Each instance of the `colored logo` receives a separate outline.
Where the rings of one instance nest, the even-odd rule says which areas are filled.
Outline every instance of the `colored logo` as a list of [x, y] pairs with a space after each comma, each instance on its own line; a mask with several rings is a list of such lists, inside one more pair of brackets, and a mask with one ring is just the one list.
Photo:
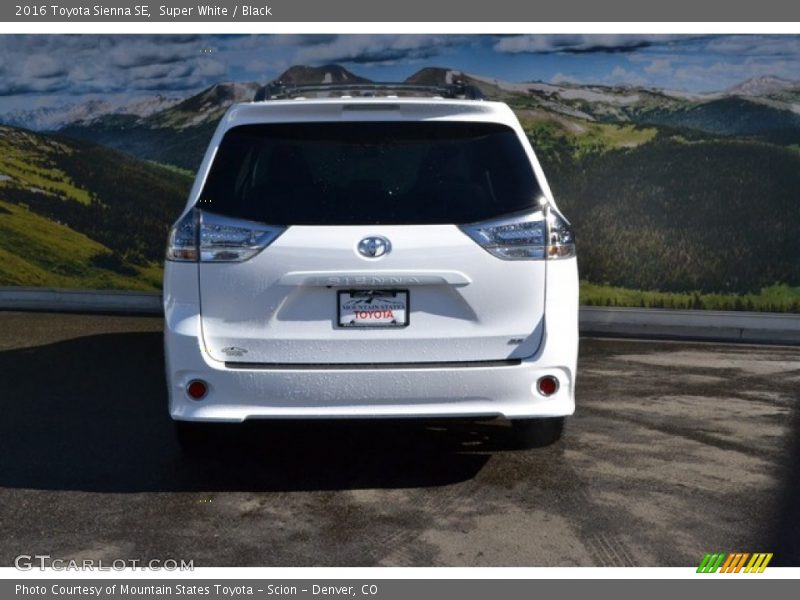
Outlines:
[[724, 553], [707, 553], [704, 557], [697, 569], [696, 573], [737, 573], [741, 572], [746, 573], [763, 573], [767, 567], [773, 556], [773, 553], [732, 553], [728, 554]]

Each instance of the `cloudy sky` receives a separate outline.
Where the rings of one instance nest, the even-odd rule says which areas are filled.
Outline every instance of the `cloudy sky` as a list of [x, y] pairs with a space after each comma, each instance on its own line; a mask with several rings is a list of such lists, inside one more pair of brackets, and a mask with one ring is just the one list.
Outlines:
[[220, 81], [268, 81], [293, 64], [321, 65], [336, 62], [363, 76], [378, 80], [400, 80], [424, 66], [443, 66], [504, 80], [643, 85], [696, 92], [722, 90], [754, 76], [773, 75], [800, 81], [800, 36], [742, 35], [702, 36], [630, 35], [518, 35], [510, 36], [444, 35], [283, 35], [213, 36], [203, 35], [119, 36], [93, 35], [0, 35], [0, 110], [10, 110], [67, 103], [97, 96], [111, 97], [152, 95], [181, 96]]

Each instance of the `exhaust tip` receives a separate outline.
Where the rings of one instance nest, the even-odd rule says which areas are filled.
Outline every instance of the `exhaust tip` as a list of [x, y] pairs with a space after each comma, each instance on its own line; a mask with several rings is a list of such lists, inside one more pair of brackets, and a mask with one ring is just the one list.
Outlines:
[[186, 387], [186, 391], [190, 398], [194, 400], [199, 400], [203, 399], [206, 395], [208, 391], [207, 384], [203, 381], [199, 380], [193, 380], [188, 383]]
[[537, 382], [537, 389], [542, 396], [550, 396], [558, 391], [559, 387], [559, 382], [557, 378], [551, 375], [547, 375], [540, 378]]

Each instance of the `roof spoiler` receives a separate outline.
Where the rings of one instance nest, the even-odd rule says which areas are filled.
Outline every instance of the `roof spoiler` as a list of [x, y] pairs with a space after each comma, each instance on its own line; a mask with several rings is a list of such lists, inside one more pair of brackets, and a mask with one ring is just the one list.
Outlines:
[[484, 100], [484, 95], [477, 86], [458, 81], [450, 84], [432, 85], [423, 85], [404, 83], [382, 82], [343, 84], [323, 84], [301, 85], [287, 84], [280, 81], [274, 81], [259, 88], [254, 97], [254, 101], [261, 101], [281, 99], [289, 99], [314, 95], [327, 94], [327, 97], [341, 97], [348, 96], [371, 97], [403, 96], [420, 97], [437, 97], [453, 99]]

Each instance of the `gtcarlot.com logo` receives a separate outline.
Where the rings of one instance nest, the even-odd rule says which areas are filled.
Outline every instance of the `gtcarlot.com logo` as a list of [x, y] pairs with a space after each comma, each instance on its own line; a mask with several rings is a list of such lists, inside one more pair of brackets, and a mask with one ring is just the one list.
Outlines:
[[753, 553], [739, 552], [737, 553], [706, 553], [703, 559], [697, 569], [696, 573], [763, 573], [774, 555], [771, 553]]
[[49, 569], [57, 571], [123, 571], [127, 569], [139, 570], [190, 571], [194, 570], [193, 560], [159, 559], [116, 559], [112, 560], [92, 559], [65, 559], [53, 558], [49, 555], [40, 555], [20, 555], [15, 558], [14, 565], [17, 570], [28, 571], [35, 569], [44, 570]]

